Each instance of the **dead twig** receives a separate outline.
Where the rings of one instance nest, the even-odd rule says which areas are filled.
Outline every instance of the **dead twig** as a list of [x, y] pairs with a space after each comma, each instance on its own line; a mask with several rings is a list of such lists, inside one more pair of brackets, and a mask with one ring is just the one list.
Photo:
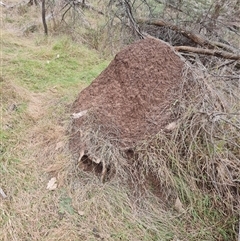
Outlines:
[[228, 61], [218, 66], [218, 70], [219, 69], [223, 67], [231, 64], [235, 62], [235, 60], [231, 60], [229, 61]]

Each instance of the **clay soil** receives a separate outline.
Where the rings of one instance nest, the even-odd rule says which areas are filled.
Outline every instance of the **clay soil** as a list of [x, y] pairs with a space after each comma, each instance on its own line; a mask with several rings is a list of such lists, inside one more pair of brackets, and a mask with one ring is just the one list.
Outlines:
[[[179, 91], [182, 84], [182, 75], [184, 63], [177, 54], [175, 54], [171, 47], [160, 41], [149, 38], [137, 42], [127, 47], [117, 54], [114, 59], [106, 69], [94, 80], [90, 86], [81, 91], [72, 107], [72, 113], [78, 113], [82, 111], [87, 110], [92, 113], [98, 125], [103, 127], [102, 130], [110, 132], [107, 135], [114, 135], [114, 139], [117, 139], [120, 147], [127, 148], [132, 147], [149, 136], [156, 134], [170, 122], [172, 117], [171, 110], [179, 95]], [[78, 130], [84, 130], [84, 125], [90, 122], [85, 122], [88, 115], [73, 120], [71, 134], [70, 149], [76, 152], [81, 145]]]

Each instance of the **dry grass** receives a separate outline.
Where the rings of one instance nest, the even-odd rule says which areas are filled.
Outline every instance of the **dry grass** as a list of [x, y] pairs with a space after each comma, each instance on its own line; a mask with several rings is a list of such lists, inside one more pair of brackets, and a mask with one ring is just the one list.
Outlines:
[[[218, 77], [213, 77], [211, 72], [207, 71], [200, 71], [205, 66], [190, 67], [194, 75], [185, 78], [187, 87], [183, 87], [186, 91], [173, 109], [173, 114], [180, 117], [177, 121], [176, 128], [169, 134], [161, 133], [155, 138], [149, 142], [142, 145], [137, 152], [143, 153], [140, 160], [145, 160], [144, 165], [144, 170], [162, 170], [158, 173], [160, 180], [164, 179], [169, 184], [174, 180], [174, 176], [169, 177], [169, 169], [172, 169], [174, 175], [180, 175], [186, 178], [192, 186], [195, 182], [197, 187], [203, 188], [203, 190], [213, 192], [227, 203], [237, 211], [238, 206], [240, 168], [239, 164], [240, 148], [240, 134], [239, 136], [240, 120], [239, 112], [240, 108], [239, 87], [238, 79], [233, 78], [227, 80], [222, 77], [227, 73], [219, 73], [214, 69], [214, 74]], [[156, 161], [160, 155], [163, 160]], [[229, 67], [226, 72], [233, 68]]]
[[[234, 66], [229, 66], [223, 70], [215, 68], [223, 62], [219, 60], [215, 63], [212, 72], [209, 62], [209, 68], [205, 69], [203, 65], [194, 66], [190, 67], [193, 74], [190, 79], [186, 78], [186, 84], [195, 88], [183, 95], [183, 99], [179, 101], [178, 106], [173, 108], [174, 114], [180, 117], [177, 121], [177, 127], [170, 133], [161, 133], [149, 142], [141, 144], [136, 151], [138, 159], [143, 165], [143, 173], [149, 172], [154, 173], [159, 180], [167, 198], [173, 205], [175, 197], [179, 197], [187, 210], [188, 215], [182, 216], [184, 224], [187, 218], [194, 219], [195, 214], [200, 223], [202, 220], [206, 229], [214, 227], [211, 231], [214, 239], [218, 240], [227, 239], [232, 240], [237, 239], [238, 219], [240, 205], [239, 201], [240, 195], [239, 183], [240, 179], [240, 136], [239, 132], [240, 124], [240, 116], [239, 79], [234, 77], [239, 73], [233, 72]], [[197, 230], [194, 222], [188, 225], [191, 230]], [[236, 74], [230, 77], [226, 74], [230, 72]], [[194, 81], [194, 85], [190, 84]], [[226, 233], [223, 232], [224, 228]]]

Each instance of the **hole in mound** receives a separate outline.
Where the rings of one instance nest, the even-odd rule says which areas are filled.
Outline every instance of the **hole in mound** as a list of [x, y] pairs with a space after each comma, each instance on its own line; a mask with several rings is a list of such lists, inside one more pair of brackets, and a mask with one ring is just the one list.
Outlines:
[[109, 166], [108, 165], [105, 169], [103, 166], [103, 164], [102, 162], [98, 163], [94, 162], [89, 156], [85, 154], [85, 156], [84, 154], [79, 162], [78, 167], [82, 170], [86, 172], [90, 172], [96, 175], [97, 176], [101, 177], [103, 180], [101, 181], [109, 181], [114, 174], [116, 172]]
[[96, 174], [97, 175], [101, 175], [103, 170], [103, 166], [101, 162], [99, 163], [97, 163], [91, 160], [88, 155], [83, 155], [79, 163], [79, 168], [84, 171], [87, 172], [92, 172]]
[[133, 159], [134, 157], [134, 151], [132, 149], [128, 149], [128, 151], [127, 149], [125, 153], [128, 159]]

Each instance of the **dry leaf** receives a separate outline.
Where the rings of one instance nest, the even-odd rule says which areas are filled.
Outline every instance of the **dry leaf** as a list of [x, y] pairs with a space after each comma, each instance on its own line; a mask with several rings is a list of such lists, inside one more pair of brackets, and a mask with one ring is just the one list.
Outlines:
[[84, 216], [85, 214], [85, 212], [83, 211], [78, 211], [78, 213], [80, 216]]
[[176, 122], [171, 122], [173, 123], [170, 123], [164, 128], [170, 131], [174, 130], [176, 128], [177, 124]]
[[7, 196], [4, 192], [2, 188], [0, 188], [0, 194], [4, 199], [8, 197]]
[[87, 114], [88, 110], [85, 110], [77, 113], [73, 113], [72, 116], [73, 119], [77, 119]]
[[56, 177], [54, 177], [50, 179], [47, 185], [47, 189], [51, 191], [56, 189], [57, 187], [57, 181]]
[[177, 198], [175, 202], [175, 205], [174, 206], [177, 211], [181, 213], [185, 211], [183, 207], [183, 205], [178, 197]]

